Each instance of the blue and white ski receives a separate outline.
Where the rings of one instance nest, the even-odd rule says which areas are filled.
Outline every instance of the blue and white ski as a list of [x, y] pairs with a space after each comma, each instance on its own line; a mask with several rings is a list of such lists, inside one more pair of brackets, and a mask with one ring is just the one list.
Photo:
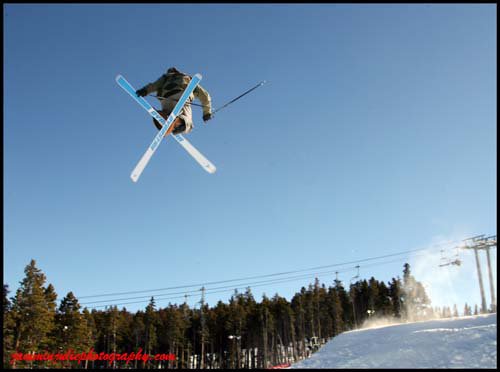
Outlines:
[[216, 169], [215, 165], [214, 165], [199, 152], [189, 141], [180, 134], [171, 134], [174, 138], [204, 169], [209, 173], [215, 173]]
[[[166, 120], [143, 98], [136, 95], [136, 91], [128, 81], [123, 76], [119, 75], [116, 78], [117, 83], [137, 102], [153, 117], [162, 124], [162, 128], [155, 137], [153, 141], [132, 172], [131, 177], [134, 182], [136, 182], [163, 138], [163, 137], [170, 127], [193, 91], [202, 78], [200, 74], [196, 74], [192, 78], [176, 105], [169, 116]], [[173, 136], [205, 170], [210, 173], [214, 173], [216, 169], [214, 165], [209, 161], [182, 136], [180, 134]]]

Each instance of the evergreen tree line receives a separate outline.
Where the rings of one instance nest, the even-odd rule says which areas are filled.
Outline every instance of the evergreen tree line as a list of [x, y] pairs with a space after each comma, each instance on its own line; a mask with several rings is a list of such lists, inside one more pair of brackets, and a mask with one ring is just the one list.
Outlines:
[[[411, 274], [409, 264], [404, 265], [403, 278], [394, 278], [386, 284], [373, 278], [358, 281], [345, 288], [340, 280], [336, 280], [328, 287], [317, 280], [307, 288], [303, 287], [289, 301], [277, 294], [270, 298], [264, 295], [260, 303], [255, 300], [249, 287], [243, 294], [235, 291], [227, 303], [220, 301], [213, 307], [206, 305], [191, 309], [187, 304], [170, 304], [164, 308], [157, 308], [153, 297], [146, 308], [135, 313], [113, 306], [101, 310], [82, 308], [74, 294], [70, 291], [57, 306], [57, 295], [52, 284], [45, 285], [46, 278], [33, 259], [25, 269], [25, 276], [14, 296], [9, 299], [8, 285], [4, 285], [3, 357], [4, 368], [63, 367], [68, 368], [265, 368], [279, 364], [293, 362], [309, 356], [328, 340], [343, 332], [360, 326], [369, 319], [388, 318], [402, 321], [423, 319], [437, 316], [458, 316], [458, 310], [432, 308], [424, 288]], [[142, 349], [144, 354], [174, 354], [176, 360], [162, 361], [134, 361], [126, 365], [124, 361], [115, 361], [111, 364], [105, 361], [62, 361], [55, 364], [42, 361], [10, 361], [13, 352], [32, 353], [63, 353], [71, 349], [75, 354], [92, 350], [98, 353], [132, 353]], [[465, 303], [464, 315], [472, 314], [471, 308]]]

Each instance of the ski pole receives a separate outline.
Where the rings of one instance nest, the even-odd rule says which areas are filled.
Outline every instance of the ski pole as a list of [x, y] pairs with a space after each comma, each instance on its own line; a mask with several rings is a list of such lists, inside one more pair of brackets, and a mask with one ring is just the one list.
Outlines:
[[[165, 97], [154, 95], [150, 95], [148, 96], [153, 97], [162, 100], [168, 100], [170, 99], [174, 101], [178, 101], [178, 99], [168, 98], [170, 97]], [[190, 105], [189, 104], [200, 107], [203, 107], [204, 105], [193, 103], [191, 102], [190, 104], [189, 102], [185, 104], [188, 105]]]
[[[212, 115], [215, 115], [215, 113], [223, 109], [232, 103], [241, 98], [252, 91], [266, 83], [267, 81], [263, 80], [265, 81], [262, 81], [258, 84], [232, 100], [217, 109], [212, 112]], [[178, 101], [178, 99], [174, 99], [166, 97], [159, 96], [153, 95], [149, 96], [154, 97], [160, 99], [171, 99], [175, 101]], [[194, 103], [190, 102], [192, 103], [186, 103], [189, 104], [197, 106], [202, 107], [204, 106], [199, 104]]]
[[258, 84], [245, 92], [239, 96], [230, 101], [219, 108], [213, 111], [212, 115], [213, 115], [217, 112], [223, 109], [232, 103], [241, 98], [252, 91], [266, 83], [265, 79], [264, 81], [262, 81]]

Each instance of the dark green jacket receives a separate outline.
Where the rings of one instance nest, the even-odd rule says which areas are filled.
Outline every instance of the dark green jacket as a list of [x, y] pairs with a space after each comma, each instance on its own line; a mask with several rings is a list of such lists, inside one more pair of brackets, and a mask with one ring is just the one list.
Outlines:
[[[167, 98], [172, 95], [182, 91], [186, 88], [192, 77], [181, 73], [173, 73], [169, 73], [162, 75], [159, 79], [152, 83], [147, 84], [144, 88], [146, 88], [148, 94], [155, 92], [160, 97]], [[198, 84], [194, 91], [193, 90], [194, 97], [199, 99], [203, 107], [203, 115], [211, 113], [211, 98], [208, 92]]]

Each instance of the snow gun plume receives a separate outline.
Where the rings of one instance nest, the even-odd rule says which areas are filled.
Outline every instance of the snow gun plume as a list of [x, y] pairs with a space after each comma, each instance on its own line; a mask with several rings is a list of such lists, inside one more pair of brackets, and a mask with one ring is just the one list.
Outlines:
[[[459, 310], [463, 310], [466, 301], [470, 305], [477, 301], [475, 298], [467, 300], [468, 293], [477, 294], [477, 282], [471, 279], [477, 277], [473, 254], [470, 250], [460, 249], [466, 234], [457, 234], [451, 238], [438, 236], [432, 239], [428, 249], [416, 254], [411, 257], [412, 267], [412, 274], [423, 286], [430, 301], [425, 314], [421, 314], [420, 308], [413, 303], [406, 304], [406, 310], [411, 319], [418, 319], [422, 317], [429, 319], [453, 316], [453, 314], [447, 314], [445, 310], [457, 305]], [[409, 293], [415, 290], [410, 286], [404, 289]]]
[[477, 286], [477, 280], [470, 280], [477, 277], [474, 254], [471, 250], [461, 249], [465, 236], [471, 236], [471, 234], [455, 234], [452, 238], [439, 236], [433, 238], [430, 243], [413, 253], [408, 259], [409, 265], [404, 267], [403, 276], [400, 280], [401, 290], [401, 304], [399, 318], [392, 314], [386, 317], [376, 313], [371, 314], [360, 327], [362, 329], [382, 327], [402, 323], [448, 318], [466, 315], [465, 304], [469, 309], [479, 302]]

